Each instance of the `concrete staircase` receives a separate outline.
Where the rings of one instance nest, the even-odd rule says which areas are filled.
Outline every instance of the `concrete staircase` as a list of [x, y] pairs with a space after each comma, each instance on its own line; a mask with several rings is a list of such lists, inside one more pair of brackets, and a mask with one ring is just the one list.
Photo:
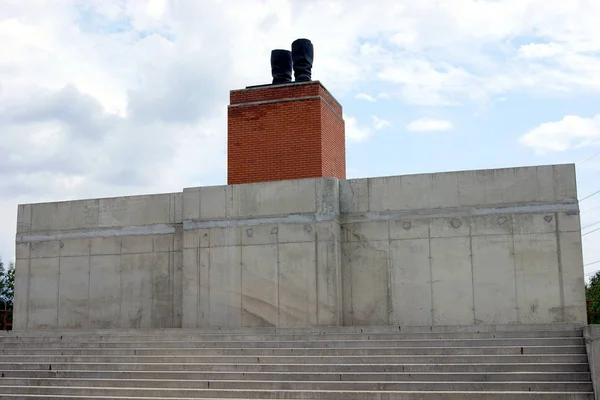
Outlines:
[[78, 399], [193, 399], [204, 398], [257, 399], [449, 399], [553, 399], [592, 400], [594, 396], [581, 327], [562, 324], [535, 326], [482, 326], [417, 328], [387, 327], [357, 327], [277, 329], [269, 328], [218, 330], [85, 331], [27, 332], [0, 333], [0, 399]]

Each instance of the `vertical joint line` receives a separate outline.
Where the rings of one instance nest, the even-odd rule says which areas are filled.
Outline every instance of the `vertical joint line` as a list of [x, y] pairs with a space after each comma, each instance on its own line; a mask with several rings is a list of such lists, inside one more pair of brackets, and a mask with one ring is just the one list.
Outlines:
[[431, 247], [432, 249], [431, 234], [431, 220], [428, 220], [428, 245], [429, 257], [428, 257], [430, 277], [430, 304], [431, 326], [435, 325], [434, 320], [435, 315], [434, 312], [434, 304], [433, 285], [432, 252]]
[[560, 297], [561, 311], [561, 317], [563, 322], [566, 322], [565, 302], [564, 297], [563, 267], [562, 262], [562, 255], [561, 246], [560, 233], [558, 219], [558, 213], [554, 213], [555, 228], [556, 234], [557, 253], [559, 286]]

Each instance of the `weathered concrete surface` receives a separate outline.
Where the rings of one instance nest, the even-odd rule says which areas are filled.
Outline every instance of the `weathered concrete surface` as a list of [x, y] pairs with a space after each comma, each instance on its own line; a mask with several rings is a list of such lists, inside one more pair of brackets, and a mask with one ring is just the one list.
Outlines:
[[496, 170], [454, 172], [340, 181], [329, 178], [223, 186], [188, 188], [179, 193], [18, 206], [15, 326], [17, 330], [62, 329], [194, 327], [288, 327], [323, 325], [453, 325], [486, 324], [585, 323], [585, 303], [579, 215], [573, 164]]
[[340, 181], [343, 262], [344, 324], [510, 324], [514, 323], [585, 322], [585, 302], [578, 208], [576, 199], [575, 172], [572, 164], [482, 171], [471, 171]]
[[583, 328], [583, 332], [585, 340], [590, 371], [596, 400], [600, 400], [600, 325], [590, 325]]

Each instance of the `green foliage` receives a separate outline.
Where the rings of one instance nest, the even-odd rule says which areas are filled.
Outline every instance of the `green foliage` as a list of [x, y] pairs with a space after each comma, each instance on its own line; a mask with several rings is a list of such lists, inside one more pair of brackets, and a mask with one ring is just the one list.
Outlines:
[[14, 297], [14, 287], [15, 271], [15, 267], [14, 263], [10, 263], [6, 267], [1, 258], [0, 259], [0, 301], [7, 304], [9, 306], [6, 308], [12, 308]]
[[589, 323], [594, 324], [600, 324], [600, 271], [598, 271], [590, 280], [588, 284], [586, 284], [586, 300], [590, 301], [597, 301], [592, 303], [588, 305]]

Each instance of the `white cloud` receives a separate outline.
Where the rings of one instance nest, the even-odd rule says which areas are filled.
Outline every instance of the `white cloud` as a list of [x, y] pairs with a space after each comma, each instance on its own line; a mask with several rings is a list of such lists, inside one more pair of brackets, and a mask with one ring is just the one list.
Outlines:
[[520, 143], [535, 150], [536, 154], [545, 154], [551, 152], [558, 152], [589, 145], [600, 145], [600, 114], [590, 118], [583, 118], [578, 116], [568, 115], [559, 121], [544, 123], [524, 134], [519, 140]]
[[[314, 78], [324, 82], [337, 98], [365, 89], [363, 100], [400, 99], [415, 105], [454, 105], [470, 101], [481, 102], [522, 90], [582, 92], [600, 91], [600, 23], [600, 2], [566, 2], [562, 0], [503, 0], [493, 1], [455, 0], [388, 1], [270, 0], [233, 0], [225, 5], [219, 0], [81, 2], [37, 0], [33, 8], [29, 2], [4, 2], [0, 10], [0, 102], [0, 206], [15, 210], [17, 202], [24, 202], [173, 190], [225, 177], [226, 106], [228, 90], [270, 81], [269, 50], [289, 45], [296, 37], [309, 37], [315, 45]], [[377, 130], [390, 126], [383, 120], [360, 123], [352, 116], [345, 121], [349, 142], [367, 141]], [[14, 214], [8, 222], [0, 235], [0, 254], [12, 253]], [[568, 145], [586, 143], [581, 138]]]
[[422, 118], [411, 122], [407, 125], [406, 129], [410, 131], [416, 131], [420, 132], [429, 131], [447, 131], [453, 129], [453, 124], [449, 121], [443, 120], [439, 120], [427, 118]]
[[382, 119], [374, 115], [370, 118], [372, 118], [372, 124], [374, 129], [377, 130], [381, 130], [387, 128], [391, 126], [391, 124], [388, 120]]
[[350, 141], [359, 143], [364, 141], [371, 137], [373, 133], [373, 130], [370, 126], [360, 125], [354, 116], [344, 115], [345, 125], [345, 132], [346, 138]]
[[354, 116], [344, 115], [345, 127], [345, 134], [347, 139], [351, 142], [359, 143], [370, 139], [375, 133], [375, 131], [385, 129], [391, 126], [391, 122], [373, 115], [371, 117], [371, 124], [369, 125], [360, 124]]
[[374, 97], [366, 93], [359, 93], [355, 95], [354, 98], [360, 100], [365, 100], [371, 102], [375, 102], [376, 100]]
[[553, 57], [563, 53], [564, 51], [563, 46], [555, 43], [533, 43], [521, 46], [518, 51], [519, 51], [520, 55], [526, 58], [544, 58]]

